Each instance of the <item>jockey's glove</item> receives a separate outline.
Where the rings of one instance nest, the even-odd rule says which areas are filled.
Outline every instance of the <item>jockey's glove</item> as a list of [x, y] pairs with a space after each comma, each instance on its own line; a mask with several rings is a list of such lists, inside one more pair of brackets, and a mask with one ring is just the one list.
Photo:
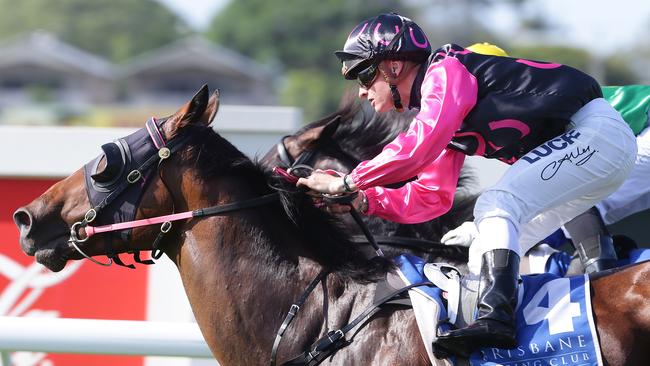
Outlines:
[[478, 231], [475, 223], [470, 221], [471, 222], [465, 222], [458, 227], [448, 232], [441, 238], [441, 242], [446, 245], [453, 245], [460, 246], [469, 247], [478, 235]]

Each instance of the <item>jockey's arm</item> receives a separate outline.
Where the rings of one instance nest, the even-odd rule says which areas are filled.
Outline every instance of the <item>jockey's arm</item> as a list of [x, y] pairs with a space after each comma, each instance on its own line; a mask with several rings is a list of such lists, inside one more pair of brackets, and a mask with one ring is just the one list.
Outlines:
[[351, 172], [350, 177], [357, 188], [364, 190], [374, 186], [385, 185], [407, 180], [420, 173], [422, 169], [439, 157], [448, 144], [466, 116], [476, 103], [478, 90], [476, 80], [456, 58], [447, 58], [429, 66], [421, 87], [422, 96], [421, 109], [407, 130], [386, 146], [380, 154], [371, 160], [363, 162]]
[[366, 214], [381, 217], [388, 220], [400, 223], [417, 223], [427, 221], [444, 214], [451, 208], [459, 176], [465, 157], [462, 153], [448, 149], [444, 149], [437, 159], [422, 170], [416, 180], [410, 181], [400, 188], [392, 189], [381, 187], [372, 187], [365, 190], [368, 207]]

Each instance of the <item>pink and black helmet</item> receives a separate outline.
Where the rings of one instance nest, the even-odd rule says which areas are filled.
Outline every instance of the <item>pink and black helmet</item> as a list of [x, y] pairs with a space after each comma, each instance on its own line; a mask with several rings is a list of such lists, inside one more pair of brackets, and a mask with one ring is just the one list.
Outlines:
[[410, 19], [394, 13], [386, 13], [363, 21], [354, 28], [348, 37], [343, 49], [335, 52], [335, 54], [343, 64], [342, 73], [346, 79], [355, 79], [358, 72], [372, 64], [387, 59], [421, 62], [427, 59], [431, 52], [431, 47], [426, 36], [420, 27]]

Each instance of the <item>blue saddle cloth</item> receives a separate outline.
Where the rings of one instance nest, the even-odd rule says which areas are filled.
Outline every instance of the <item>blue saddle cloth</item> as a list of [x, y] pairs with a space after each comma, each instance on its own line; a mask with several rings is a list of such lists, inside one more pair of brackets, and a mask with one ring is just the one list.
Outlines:
[[470, 365], [576, 365], [603, 365], [591, 307], [588, 279], [586, 275], [566, 278], [547, 273], [545, 274], [523, 276], [519, 291], [519, 299], [516, 311], [517, 335], [518, 347], [511, 349], [484, 348], [473, 354], [470, 359]]
[[[471, 356], [470, 361], [471, 365], [507, 365], [511, 366], [530, 365], [603, 365], [591, 309], [588, 276], [579, 276], [566, 278], [553, 274], [546, 273], [522, 277], [516, 314], [518, 333], [517, 339], [519, 346], [510, 350], [491, 348], [480, 349]], [[410, 255], [401, 255], [394, 261], [412, 284], [428, 280], [422, 271], [425, 263], [421, 258]], [[420, 289], [444, 308], [441, 289], [433, 287], [421, 287]], [[440, 311], [439, 320], [444, 326], [447, 315], [446, 311]]]

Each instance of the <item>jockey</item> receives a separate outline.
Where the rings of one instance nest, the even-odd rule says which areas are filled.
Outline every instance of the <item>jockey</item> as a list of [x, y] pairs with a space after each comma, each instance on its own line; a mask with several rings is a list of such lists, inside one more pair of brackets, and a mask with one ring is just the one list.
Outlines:
[[[478, 230], [478, 251], [470, 255], [469, 267], [480, 279], [477, 318], [470, 326], [440, 334], [435, 345], [457, 354], [466, 355], [480, 347], [512, 348], [516, 346], [515, 313], [520, 256], [540, 240], [614, 191], [626, 178], [634, 162], [636, 144], [633, 133], [617, 112], [604, 100], [598, 83], [590, 76], [564, 65], [480, 54], [453, 44], [446, 45], [432, 52], [423, 30], [409, 19], [396, 14], [382, 14], [362, 22], [352, 30], [342, 51], [337, 51], [344, 78], [359, 81], [359, 98], [367, 99], [377, 112], [418, 108], [419, 112], [407, 130], [386, 146], [376, 158], [360, 163], [350, 174], [340, 177], [317, 171], [296, 183], [321, 193], [336, 194], [360, 191], [356, 204], [364, 213], [403, 223], [423, 222], [444, 214], [451, 207], [459, 174], [466, 155], [477, 155], [501, 160], [512, 165], [497, 184], [480, 195], [473, 210]], [[389, 184], [407, 180], [417, 175], [416, 179], [399, 188], [384, 188]]]
[[[650, 187], [647, 183], [650, 179], [650, 135], [648, 131], [650, 103], [650, 85], [629, 85], [627, 86], [602, 86], [603, 96], [622, 116], [626, 123], [630, 126], [637, 137], [638, 152], [634, 166], [629, 176], [618, 190], [593, 207], [565, 224], [564, 228], [568, 233], [585, 269], [585, 273], [591, 273], [615, 267], [618, 260], [612, 238], [606, 226], [614, 223], [628, 216], [646, 209], [650, 208]], [[472, 223], [465, 223], [458, 228], [449, 232], [441, 239], [446, 244], [469, 246], [477, 230]], [[509, 56], [506, 52], [498, 46], [487, 43], [478, 43], [466, 48], [476, 53], [499, 56]]]

